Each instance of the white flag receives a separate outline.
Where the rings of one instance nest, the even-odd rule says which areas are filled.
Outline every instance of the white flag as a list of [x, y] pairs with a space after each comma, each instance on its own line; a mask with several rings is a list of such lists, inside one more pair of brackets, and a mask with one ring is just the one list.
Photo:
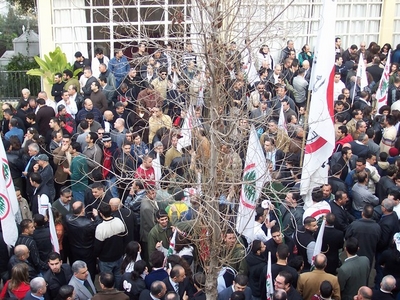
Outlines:
[[387, 105], [388, 90], [389, 86], [390, 66], [391, 51], [390, 49], [387, 56], [387, 60], [385, 66], [376, 94], [376, 98], [378, 102], [378, 105], [377, 109], [379, 112], [379, 110], [382, 106]]
[[251, 125], [250, 134], [243, 174], [243, 182], [241, 190], [239, 208], [237, 218], [236, 229], [240, 235], [241, 233], [250, 240], [253, 240], [254, 232], [254, 211], [262, 191], [263, 186], [267, 176], [267, 169], [265, 156], [258, 138], [254, 125]]
[[195, 121], [194, 118], [194, 111], [193, 106], [190, 106], [187, 112], [182, 125], [181, 132], [181, 136], [182, 136], [178, 141], [177, 150], [181, 152], [181, 149], [192, 145], [192, 130], [194, 126]]
[[368, 86], [368, 81], [366, 73], [366, 67], [364, 62], [364, 58], [362, 53], [360, 53], [359, 61], [357, 70], [356, 79], [356, 83], [354, 86], [352, 98], [352, 104], [353, 104], [356, 92], [355, 93], [358, 80], [360, 81], [359, 86], [360, 86], [360, 90], [363, 91], [364, 88]]
[[324, 0], [323, 12], [320, 23], [320, 29], [317, 40], [318, 42], [315, 50], [310, 85], [312, 92], [310, 104], [308, 124], [309, 124], [306, 146], [304, 150], [304, 158], [302, 167], [301, 186], [300, 191], [304, 198], [306, 207], [311, 206], [311, 200], [309, 196], [314, 187], [327, 183], [328, 177], [328, 169], [326, 163], [334, 150], [335, 140], [335, 133], [332, 119], [333, 113], [334, 78], [335, 70], [334, 64], [335, 58], [335, 21], [337, 0]]
[[2, 139], [0, 137], [0, 154], [1, 164], [0, 168], [1, 172], [0, 187], [0, 216], [3, 235], [4, 242], [9, 246], [14, 246], [17, 240], [18, 236], [18, 231], [15, 219], [15, 214], [18, 212], [19, 206], [15, 191], [14, 185], [12, 179], [11, 173]]
[[162, 174], [161, 167], [160, 159], [160, 155], [158, 152], [156, 155], [156, 158], [153, 160], [152, 165], [154, 169], [155, 174], [156, 186], [158, 190], [160, 187], [160, 182]]
[[267, 300], [271, 300], [274, 292], [273, 280], [272, 276], [271, 265], [272, 267], [271, 258], [271, 253], [269, 250], [268, 255], [267, 269], [266, 288], [266, 294]]
[[283, 107], [281, 103], [281, 106], [279, 118], [278, 123], [278, 127], [282, 129], [287, 133], [287, 129], [285, 115], [284, 117]]
[[359, 62], [357, 70], [357, 77], [361, 78], [360, 79], [360, 86], [361, 90], [368, 86], [368, 81], [366, 73], [366, 68], [363, 55], [364, 54], [360, 53]]
[[52, 211], [52, 207], [50, 203], [48, 203], [48, 208], [49, 222], [50, 236], [51, 242], [53, 246], [53, 251], [59, 253], [60, 253], [58, 240], [56, 231], [55, 226], [54, 219]]
[[316, 255], [320, 254], [321, 252], [323, 239], [326, 222], [325, 218], [324, 218], [321, 225], [316, 241], [314, 250], [312, 260], [312, 264], [313, 266]]

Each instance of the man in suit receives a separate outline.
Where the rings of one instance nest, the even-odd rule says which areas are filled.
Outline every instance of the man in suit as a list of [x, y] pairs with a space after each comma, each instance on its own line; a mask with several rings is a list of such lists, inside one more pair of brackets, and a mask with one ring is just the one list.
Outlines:
[[361, 286], [368, 284], [368, 280], [370, 271], [370, 262], [366, 256], [358, 256], [357, 252], [359, 248], [357, 239], [352, 237], [346, 241], [345, 251], [347, 257], [340, 268], [337, 271], [338, 275], [337, 275], [339, 283], [341, 290], [341, 300], [352, 300], [354, 296], [358, 291]]
[[166, 294], [167, 290], [166, 284], [162, 281], [155, 281], [151, 284], [150, 289], [150, 290], [147, 289], [142, 291], [140, 295], [139, 300], [146, 300], [163, 299], [164, 295]]
[[73, 275], [68, 284], [74, 287], [75, 295], [75, 300], [84, 300], [91, 299], [96, 293], [96, 289], [90, 276], [87, 266], [85, 262], [80, 260], [76, 260], [72, 265], [72, 269]]
[[314, 263], [315, 268], [313, 271], [300, 274], [297, 285], [297, 289], [301, 296], [305, 299], [311, 299], [313, 295], [318, 294], [321, 283], [325, 280], [329, 281], [332, 285], [333, 289], [333, 299], [340, 299], [340, 288], [337, 277], [324, 271], [327, 265], [327, 259], [325, 255], [321, 253], [316, 256]]
[[339, 251], [343, 250], [344, 239], [344, 235], [343, 231], [339, 230], [334, 227], [336, 216], [332, 213], [328, 213], [326, 216], [326, 225], [323, 237], [321, 252], [325, 253], [327, 260], [327, 266], [325, 269], [326, 272], [336, 276], [336, 270], [339, 266]]
[[371, 74], [372, 77], [374, 82], [377, 83], [380, 81], [383, 72], [383, 68], [380, 67], [381, 59], [380, 61], [379, 57], [375, 57], [373, 60], [373, 64], [370, 66], [366, 68], [366, 71]]
[[45, 280], [41, 277], [34, 277], [30, 282], [30, 293], [27, 294], [24, 299], [29, 300], [45, 299], [44, 298], [45, 293], [46, 294], [47, 289], [47, 285]]
[[187, 296], [191, 297], [193, 294], [193, 290], [191, 284], [190, 286], [189, 278], [186, 277], [185, 271], [183, 267], [179, 265], [175, 265], [170, 272], [170, 276], [166, 278], [162, 281], [164, 282], [167, 289], [167, 291], [172, 291], [179, 295], [180, 299], [183, 299], [183, 295], [186, 293]]
[[375, 283], [375, 287], [378, 287], [382, 277], [383, 277], [383, 271], [381, 266], [379, 263], [380, 257], [383, 251], [389, 248], [393, 238], [394, 234], [400, 231], [399, 226], [397, 213], [393, 211], [394, 205], [394, 201], [390, 199], [384, 199], [381, 204], [382, 216], [378, 224], [381, 229], [381, 233], [377, 248], [375, 260], [376, 260], [375, 266], [376, 272]]
[[396, 279], [391, 275], [386, 275], [382, 280], [380, 284], [380, 288], [378, 289], [374, 289], [372, 293], [372, 300], [390, 300], [394, 299], [392, 292], [396, 287]]
[[53, 252], [49, 254], [48, 259], [49, 270], [46, 271], [43, 276], [48, 285], [47, 290], [47, 294], [51, 299], [55, 299], [61, 286], [68, 284], [72, 276], [72, 271], [70, 265], [65, 263], [61, 260], [60, 254], [56, 253], [57, 252]]
[[354, 221], [355, 217], [350, 214], [345, 208], [348, 201], [348, 196], [346, 192], [342, 190], [343, 191], [337, 191], [335, 195], [335, 199], [330, 201], [331, 212], [335, 215], [334, 227], [339, 230], [340, 230], [344, 233], [345, 233], [350, 223]]
[[248, 277], [247, 276], [242, 274], [238, 274], [235, 278], [232, 285], [226, 288], [219, 293], [218, 294], [218, 300], [229, 300], [233, 292], [240, 291], [238, 292], [243, 292], [245, 295], [245, 300], [251, 300], [252, 298], [252, 293], [251, 289], [247, 286], [248, 281]]
[[381, 229], [379, 225], [372, 219], [374, 211], [373, 205], [367, 204], [363, 207], [362, 218], [351, 223], [346, 231], [345, 239], [352, 237], [358, 238], [360, 249], [357, 253], [361, 256], [367, 256], [370, 262], [370, 267], [372, 266], [372, 262], [374, 258], [378, 242], [381, 235]]

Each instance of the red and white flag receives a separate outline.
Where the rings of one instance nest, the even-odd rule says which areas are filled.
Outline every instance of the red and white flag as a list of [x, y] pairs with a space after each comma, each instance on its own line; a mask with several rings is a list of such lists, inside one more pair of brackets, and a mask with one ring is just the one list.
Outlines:
[[2, 139], [0, 137], [0, 205], [0, 216], [1, 224], [3, 235], [4, 242], [9, 246], [14, 246], [17, 240], [18, 236], [18, 232], [17, 225], [15, 219], [15, 214], [19, 211], [19, 206], [15, 191], [14, 185], [12, 179], [11, 173]]
[[326, 222], [325, 218], [324, 218], [321, 225], [316, 241], [314, 250], [312, 260], [312, 264], [313, 266], [316, 255], [320, 254], [321, 252], [323, 239]]
[[379, 110], [382, 106], [387, 105], [388, 91], [389, 86], [390, 66], [391, 50], [389, 50], [385, 66], [384, 71], [381, 78], [378, 89], [376, 93], [376, 98], [378, 102], [378, 105], [377, 109], [379, 112]]
[[267, 171], [266, 160], [260, 143], [254, 125], [251, 125], [249, 141], [246, 155], [245, 166], [243, 173], [243, 182], [240, 197], [240, 201], [237, 218], [236, 229], [239, 234], [242, 234], [250, 240], [253, 240], [254, 232], [254, 213], [257, 202], [260, 196], [265, 182], [268, 177]]
[[328, 172], [327, 161], [334, 149], [335, 143], [335, 133], [332, 119], [334, 114], [333, 107], [335, 63], [335, 21], [337, 0], [325, 0], [319, 28], [318, 41], [315, 51], [312, 71], [310, 83], [310, 88], [312, 94], [309, 111], [309, 120], [308, 118], [309, 130], [306, 145], [304, 151], [304, 158], [302, 167], [301, 186], [300, 191], [304, 198], [306, 207], [310, 207], [312, 202], [310, 195], [313, 188], [321, 185], [327, 182], [328, 178]]

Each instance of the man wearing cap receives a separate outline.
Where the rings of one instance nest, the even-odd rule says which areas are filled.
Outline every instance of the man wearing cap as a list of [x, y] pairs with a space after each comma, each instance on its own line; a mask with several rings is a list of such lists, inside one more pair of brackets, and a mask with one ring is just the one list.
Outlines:
[[[80, 69], [84, 70], [87, 67], [91, 68], [91, 63], [89, 59], [84, 58], [84, 57], [80, 51], [77, 51], [74, 56], [75, 56], [75, 61], [73, 67], [73, 71]], [[80, 78], [83, 73], [84, 72], [80, 72], [78, 75], [78, 79]]]
[[73, 117], [77, 114], [78, 110], [76, 103], [71, 99], [68, 91], [63, 91], [61, 96], [61, 100], [57, 103], [57, 110], [58, 114], [60, 111], [60, 107], [64, 106], [63, 107], [67, 110], [65, 111]]
[[50, 164], [49, 163], [49, 157], [45, 154], [39, 154], [39, 155], [35, 157], [35, 162], [36, 160], [38, 162], [33, 167], [34, 172], [38, 173], [41, 175], [42, 181], [42, 185], [46, 185], [49, 191], [48, 198], [49, 196], [49, 201], [52, 202], [55, 198], [55, 194], [54, 181], [53, 176], [54, 178], [53, 170]]

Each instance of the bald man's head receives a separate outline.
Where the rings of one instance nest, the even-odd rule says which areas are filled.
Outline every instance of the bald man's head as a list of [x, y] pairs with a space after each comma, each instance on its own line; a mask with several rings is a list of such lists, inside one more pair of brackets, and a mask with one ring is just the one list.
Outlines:
[[29, 255], [29, 250], [27, 246], [25, 245], [17, 245], [14, 249], [14, 253], [15, 255], [18, 259], [23, 260], [27, 259]]
[[112, 211], [116, 211], [120, 208], [121, 202], [122, 201], [118, 198], [111, 198], [109, 202], [110, 207], [111, 205], [111, 209]]
[[359, 288], [357, 296], [357, 300], [359, 300], [368, 299], [368, 300], [372, 298], [372, 294], [373, 294], [371, 289], [370, 288], [366, 286], [363, 286]]
[[111, 112], [113, 111], [107, 110], [103, 113], [103, 115], [105, 119], [105, 120], [110, 121], [112, 121], [114, 117], [113, 113]]

